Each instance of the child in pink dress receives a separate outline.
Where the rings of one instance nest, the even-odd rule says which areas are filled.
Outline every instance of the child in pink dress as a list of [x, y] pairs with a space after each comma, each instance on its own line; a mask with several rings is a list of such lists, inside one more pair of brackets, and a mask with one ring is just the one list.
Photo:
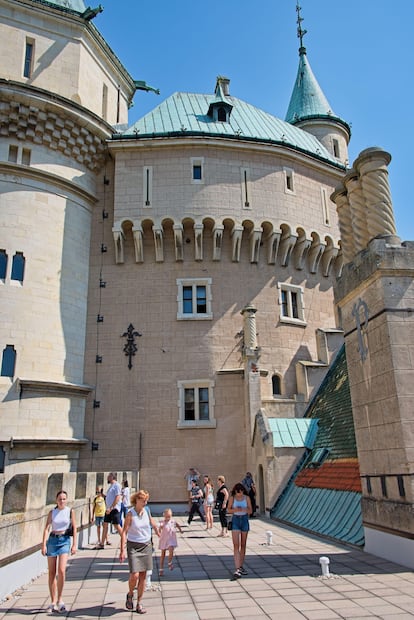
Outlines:
[[160, 529], [159, 548], [161, 551], [159, 576], [163, 575], [163, 569], [166, 552], [168, 549], [168, 566], [170, 570], [174, 570], [173, 561], [174, 550], [177, 545], [177, 538], [176, 533], [177, 529], [182, 534], [182, 528], [176, 521], [172, 519], [172, 509], [166, 509], [163, 514], [164, 519], [160, 524]]

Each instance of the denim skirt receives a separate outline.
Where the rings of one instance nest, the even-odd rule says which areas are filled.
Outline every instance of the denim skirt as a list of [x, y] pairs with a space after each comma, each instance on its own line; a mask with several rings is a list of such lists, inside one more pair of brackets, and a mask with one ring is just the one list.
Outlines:
[[46, 547], [46, 553], [47, 557], [53, 557], [58, 556], [64, 554], [69, 554], [71, 546], [71, 537], [66, 535], [55, 535], [51, 534], [48, 539]]

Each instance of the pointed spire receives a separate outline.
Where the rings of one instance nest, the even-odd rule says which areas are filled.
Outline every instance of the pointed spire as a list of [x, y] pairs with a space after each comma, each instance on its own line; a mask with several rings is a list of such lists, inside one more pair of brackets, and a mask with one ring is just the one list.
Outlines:
[[335, 116], [329, 103], [317, 81], [313, 73], [307, 58], [306, 49], [303, 44], [303, 38], [308, 31], [302, 28], [303, 19], [300, 14], [301, 8], [298, 1], [296, 6], [297, 18], [297, 35], [300, 41], [299, 54], [299, 67], [294, 87], [285, 120], [293, 124], [299, 121], [310, 117], [329, 116]]

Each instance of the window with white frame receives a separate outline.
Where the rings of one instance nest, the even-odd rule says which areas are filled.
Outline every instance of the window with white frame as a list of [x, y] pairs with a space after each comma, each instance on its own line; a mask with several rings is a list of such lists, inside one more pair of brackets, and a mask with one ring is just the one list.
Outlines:
[[300, 324], [305, 324], [303, 293], [302, 287], [284, 283], [278, 283], [279, 293], [280, 317], [281, 322]]
[[295, 193], [294, 180], [294, 172], [292, 169], [288, 168], [283, 168], [285, 183], [285, 193]]
[[177, 279], [178, 293], [177, 298], [178, 304], [177, 319], [181, 320], [190, 319], [212, 319], [211, 298], [211, 278], [202, 278], [200, 279]]
[[196, 158], [192, 157], [191, 160], [191, 179], [193, 184], [204, 184], [204, 158]]
[[188, 381], [178, 381], [179, 399], [178, 403], [179, 407], [179, 417], [177, 427], [180, 428], [216, 428], [216, 421], [214, 417], [214, 395], [213, 390], [214, 386], [214, 382], [209, 380], [190, 380]]

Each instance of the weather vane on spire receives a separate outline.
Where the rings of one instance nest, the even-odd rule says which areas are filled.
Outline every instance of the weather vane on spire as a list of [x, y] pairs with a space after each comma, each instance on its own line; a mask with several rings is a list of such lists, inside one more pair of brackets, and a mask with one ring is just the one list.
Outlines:
[[297, 18], [297, 25], [298, 23], [297, 31], [297, 35], [300, 40], [300, 47], [303, 48], [303, 38], [306, 34], [308, 30], [303, 30], [302, 27], [301, 22], [302, 24], [303, 19], [300, 14], [301, 8], [298, 1], [297, 2], [296, 6]]

